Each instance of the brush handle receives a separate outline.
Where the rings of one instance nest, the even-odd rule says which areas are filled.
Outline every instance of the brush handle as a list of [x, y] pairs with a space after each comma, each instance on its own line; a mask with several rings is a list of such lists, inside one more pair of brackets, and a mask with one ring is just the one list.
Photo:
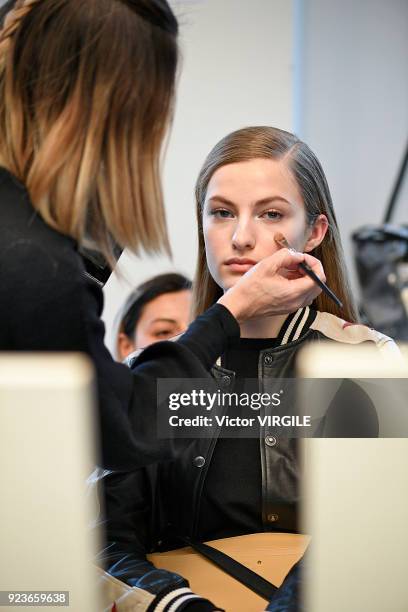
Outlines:
[[299, 263], [299, 267], [325, 292], [327, 296], [331, 298], [336, 304], [340, 308], [344, 307], [342, 303], [332, 291], [316, 274], [309, 265], [304, 262]]

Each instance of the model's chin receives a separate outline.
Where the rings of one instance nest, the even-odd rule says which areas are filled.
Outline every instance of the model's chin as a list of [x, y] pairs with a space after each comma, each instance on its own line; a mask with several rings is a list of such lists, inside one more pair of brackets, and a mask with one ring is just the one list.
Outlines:
[[220, 274], [211, 274], [214, 281], [220, 288], [224, 293], [233, 287], [241, 278], [247, 270], [239, 270], [235, 271], [229, 270], [227, 272], [224, 270], [222, 275]]
[[221, 280], [223, 281], [217, 283], [223, 291], [224, 293], [230, 289], [238, 282], [242, 275], [235, 275], [234, 277], [226, 279]]

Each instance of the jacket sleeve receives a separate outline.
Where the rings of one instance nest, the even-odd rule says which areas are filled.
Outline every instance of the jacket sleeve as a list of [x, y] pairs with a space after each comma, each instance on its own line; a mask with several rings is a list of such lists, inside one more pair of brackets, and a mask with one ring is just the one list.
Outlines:
[[114, 361], [104, 343], [104, 325], [101, 318], [103, 306], [103, 294], [100, 286], [88, 277], [74, 240], [56, 231], [46, 223], [31, 205], [28, 194], [24, 187], [4, 169], [0, 169], [0, 351], [78, 351], [88, 354], [95, 367], [98, 398], [98, 410], [102, 457], [99, 463], [108, 469], [130, 471], [162, 459], [171, 459], [183, 444], [158, 440], [155, 424], [157, 411], [156, 400], [157, 378], [208, 378], [208, 367], [226, 349], [230, 335], [239, 335], [239, 326], [227, 309], [217, 304], [192, 324], [187, 334], [177, 342], [163, 342], [146, 350], [131, 371], [125, 366]]
[[132, 587], [139, 588], [155, 597], [147, 608], [148, 612], [171, 610], [176, 612], [212, 612], [218, 610], [211, 602], [194, 594], [189, 587], [188, 581], [181, 576], [172, 572], [156, 568], [145, 556], [151, 545], [152, 533], [150, 527], [153, 509], [152, 499], [156, 468], [154, 466], [146, 469], [140, 469], [131, 473], [109, 473], [103, 480], [105, 504], [107, 544], [99, 557], [99, 562], [111, 575]]
[[114, 361], [104, 343], [105, 328], [101, 317], [103, 306], [103, 294], [100, 286], [88, 278], [72, 241], [42, 226], [43, 234], [31, 238], [10, 240], [8, 244], [0, 245], [0, 310], [3, 315], [4, 325], [0, 325], [0, 350], [51, 351], [80, 351], [88, 354], [95, 366], [102, 457], [99, 463], [107, 469], [129, 471], [163, 459], [173, 459], [185, 446], [185, 442], [158, 439], [156, 424], [157, 409], [156, 388], [158, 378], [207, 378], [209, 368], [226, 349], [230, 336], [239, 335], [239, 326], [227, 309], [217, 303], [193, 323], [187, 333], [176, 342], [161, 342], [144, 350], [131, 370]]
[[146, 348], [135, 361], [130, 369], [122, 364], [114, 362], [103, 342], [104, 326], [100, 318], [102, 303], [96, 287], [88, 295], [87, 311], [88, 315], [87, 324], [90, 352], [95, 364], [98, 382], [102, 446], [103, 453], [102, 462], [105, 468], [123, 471], [130, 471], [156, 461], [174, 459], [185, 449], [186, 441], [179, 439], [160, 439], [157, 435], [157, 411], [164, 408], [157, 405], [157, 378], [181, 379], [210, 379], [209, 369], [226, 349], [230, 339], [240, 333], [238, 324], [228, 310], [217, 303], [191, 324], [187, 332], [175, 342], [167, 341], [157, 343]]

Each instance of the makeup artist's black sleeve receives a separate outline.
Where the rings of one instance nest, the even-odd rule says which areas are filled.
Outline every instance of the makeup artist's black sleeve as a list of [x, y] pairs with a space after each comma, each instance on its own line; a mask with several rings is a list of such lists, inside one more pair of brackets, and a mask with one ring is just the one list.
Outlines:
[[[158, 439], [156, 424], [157, 409], [156, 388], [158, 378], [208, 378], [207, 367], [222, 353], [234, 326], [223, 306], [216, 306], [193, 324], [186, 335], [177, 342], [161, 342], [143, 351], [132, 370], [114, 361], [104, 344], [104, 325], [100, 317], [103, 303], [101, 290], [90, 281], [82, 279], [71, 262], [50, 261], [47, 252], [31, 245], [20, 245], [18, 259], [28, 273], [23, 285], [15, 286], [12, 277], [7, 280], [14, 285], [14, 295], [8, 294], [2, 302], [9, 312], [1, 320], [7, 323], [0, 347], [5, 350], [76, 351], [87, 352], [95, 364], [100, 421], [102, 465], [110, 469], [131, 470], [157, 460], [172, 458], [185, 447], [186, 441]], [[55, 277], [51, 276], [55, 264]]]
[[[176, 440], [158, 439], [157, 434], [157, 378], [208, 378], [207, 366], [221, 354], [234, 327], [228, 319], [229, 315], [222, 306], [216, 306], [191, 326], [187, 335], [176, 342], [160, 342], [142, 352], [132, 369], [114, 361], [104, 343], [105, 327], [100, 317], [103, 304], [102, 290], [92, 281], [84, 279], [76, 267], [72, 255], [65, 261], [53, 260], [44, 249], [31, 245], [18, 245], [19, 264], [27, 273], [20, 286], [14, 285], [14, 293], [5, 294], [2, 304], [8, 311], [2, 322], [8, 321], [0, 346], [3, 350], [50, 351], [78, 351], [87, 353], [95, 365], [100, 422], [102, 466], [114, 470], [131, 470], [158, 460], [171, 459], [184, 449], [187, 442], [181, 439]], [[7, 285], [14, 284], [15, 277], [9, 279]]]
[[[130, 470], [154, 461], [176, 457], [185, 447], [187, 443], [184, 439], [158, 439], [156, 421], [157, 411], [166, 407], [157, 407], [157, 378], [209, 378], [208, 369], [225, 350], [231, 337], [239, 334], [239, 327], [235, 320], [223, 306], [215, 305], [190, 325], [189, 330], [176, 342], [167, 341], [157, 343], [145, 349], [140, 355], [130, 371], [125, 365], [114, 363], [102, 340], [104, 329], [100, 318], [93, 317], [91, 323], [93, 330], [90, 335], [91, 353], [95, 358], [97, 369], [101, 411], [102, 445], [104, 453], [104, 465], [111, 469]], [[116, 429], [112, 428], [114, 418]]]
[[132, 370], [114, 361], [104, 344], [104, 325], [101, 319], [103, 296], [101, 288], [85, 276], [85, 271], [74, 241], [51, 228], [33, 209], [26, 190], [10, 173], [0, 167], [0, 351], [76, 351], [88, 354], [94, 363], [96, 373], [102, 447], [102, 465], [110, 469], [131, 470], [158, 460], [172, 458], [186, 442], [157, 440], [156, 425], [156, 378], [207, 378], [208, 368], [226, 348], [230, 337], [239, 335], [239, 326], [227, 309], [217, 304], [191, 325], [187, 333], [177, 342], [162, 342], [143, 351]]

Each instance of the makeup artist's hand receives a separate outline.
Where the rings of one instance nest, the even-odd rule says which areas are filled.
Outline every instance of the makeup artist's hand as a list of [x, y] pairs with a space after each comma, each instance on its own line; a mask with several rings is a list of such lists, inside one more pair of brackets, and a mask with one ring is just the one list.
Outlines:
[[298, 264], [303, 261], [308, 264], [321, 280], [325, 281], [326, 279], [321, 262], [313, 256], [283, 248], [272, 255], [260, 261], [241, 277], [239, 281], [217, 301], [229, 310], [239, 323], [252, 318], [263, 316], [269, 316], [294, 312], [299, 308], [310, 304], [320, 294], [321, 290], [311, 278], [298, 268]]

